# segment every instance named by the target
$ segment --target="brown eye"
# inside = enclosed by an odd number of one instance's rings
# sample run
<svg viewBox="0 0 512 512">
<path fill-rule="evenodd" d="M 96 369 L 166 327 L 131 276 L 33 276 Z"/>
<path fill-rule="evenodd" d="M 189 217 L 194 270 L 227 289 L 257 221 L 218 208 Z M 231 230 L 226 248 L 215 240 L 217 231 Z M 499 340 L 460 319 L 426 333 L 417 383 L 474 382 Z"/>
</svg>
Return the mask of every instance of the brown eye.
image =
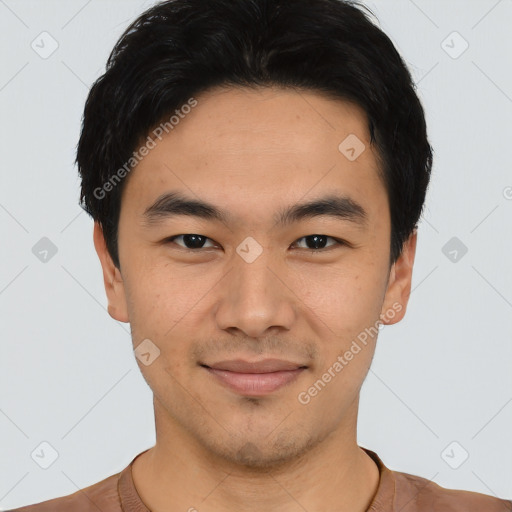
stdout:
<svg viewBox="0 0 512 512">
<path fill-rule="evenodd" d="M 301 248 L 308 249 L 314 252 L 319 252 L 327 248 L 338 245 L 342 245 L 344 243 L 342 241 L 325 235 L 315 234 L 300 238 L 296 243 L 297 244 L 304 240 L 306 246 Z M 334 241 L 334 244 L 326 245 L 329 239 Z"/>
<path fill-rule="evenodd" d="M 193 234 L 186 234 L 184 235 L 177 235 L 167 239 L 167 242 L 171 242 L 175 243 L 179 246 L 191 250 L 196 250 L 204 248 L 205 242 L 211 240 L 203 235 Z M 174 241 L 181 239 L 181 243 L 177 243 Z"/>
</svg>

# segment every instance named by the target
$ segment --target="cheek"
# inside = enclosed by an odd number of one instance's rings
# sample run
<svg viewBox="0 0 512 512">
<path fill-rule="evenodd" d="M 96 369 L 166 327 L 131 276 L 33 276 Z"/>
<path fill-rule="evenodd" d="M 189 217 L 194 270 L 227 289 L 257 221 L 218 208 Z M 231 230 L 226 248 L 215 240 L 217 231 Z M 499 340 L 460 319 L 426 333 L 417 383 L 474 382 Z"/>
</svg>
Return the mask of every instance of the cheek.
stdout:
<svg viewBox="0 0 512 512">
<path fill-rule="evenodd" d="M 321 319 L 330 330 L 344 338 L 349 335 L 375 321 L 379 317 L 385 282 L 382 274 L 376 265 L 361 258 L 358 263 L 346 263 L 342 266 L 326 268 L 312 267 L 302 274 L 297 290 L 302 290 L 302 298 L 306 311 L 310 310 Z"/>
<path fill-rule="evenodd" d="M 125 287 L 133 341 L 134 345 L 147 338 L 152 340 L 166 353 L 166 360 L 178 361 L 178 351 L 187 351 L 187 339 L 192 337 L 191 333 L 198 335 L 207 315 L 208 293 L 213 291 L 219 276 L 213 272 L 209 273 L 191 266 L 186 269 L 173 268 L 169 263 L 149 264 L 142 260 L 133 262 L 126 272 L 129 277 L 125 282 Z"/>
<path fill-rule="evenodd" d="M 170 323 L 177 320 L 187 306 L 188 298 L 195 287 L 185 285 L 185 278 L 168 264 L 153 264 L 147 259 L 140 259 L 133 259 L 127 267 L 128 278 L 125 283 L 131 316 L 135 322 L 144 321 L 148 323 L 158 322 L 166 320 Z"/>
</svg>

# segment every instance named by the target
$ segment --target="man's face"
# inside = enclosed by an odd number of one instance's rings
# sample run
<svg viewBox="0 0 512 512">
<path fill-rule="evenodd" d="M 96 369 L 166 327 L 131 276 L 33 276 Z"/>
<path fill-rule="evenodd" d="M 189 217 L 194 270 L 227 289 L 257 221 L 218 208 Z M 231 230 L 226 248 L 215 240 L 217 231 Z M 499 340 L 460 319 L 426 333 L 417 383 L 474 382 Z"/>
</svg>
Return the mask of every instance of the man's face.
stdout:
<svg viewBox="0 0 512 512">
<path fill-rule="evenodd" d="M 373 358 L 376 336 L 360 335 L 370 328 L 374 334 L 381 318 L 390 325 L 404 316 L 410 284 L 416 237 L 411 237 L 408 250 L 389 272 L 390 219 L 387 195 L 378 174 L 375 154 L 370 146 L 365 113 L 357 107 L 312 93 L 269 89 L 252 90 L 224 88 L 197 97 L 198 105 L 133 169 L 123 192 L 119 228 L 120 271 L 114 270 L 96 226 L 95 240 L 104 270 L 111 316 L 131 323 L 134 348 L 144 340 L 148 347 L 158 346 L 160 353 L 149 366 L 137 361 L 145 379 L 154 393 L 158 432 L 180 432 L 192 445 L 216 458 L 263 468 L 295 458 L 335 433 L 354 442 L 359 391 Z M 205 367 L 227 360 L 259 361 L 270 358 L 285 360 L 303 368 L 293 373 L 293 379 L 279 387 L 251 387 L 251 378 L 241 376 L 241 388 L 232 388 L 216 373 Z M 224 219 L 180 214 L 145 214 L 162 195 L 171 192 L 188 200 L 206 202 L 224 214 Z M 347 198 L 366 212 L 364 217 L 349 209 L 317 208 L 318 215 L 289 215 L 282 219 L 282 213 L 297 205 L 332 197 Z M 350 147 L 338 147 L 352 133 L 367 147 L 354 161 Z"/>
</svg>

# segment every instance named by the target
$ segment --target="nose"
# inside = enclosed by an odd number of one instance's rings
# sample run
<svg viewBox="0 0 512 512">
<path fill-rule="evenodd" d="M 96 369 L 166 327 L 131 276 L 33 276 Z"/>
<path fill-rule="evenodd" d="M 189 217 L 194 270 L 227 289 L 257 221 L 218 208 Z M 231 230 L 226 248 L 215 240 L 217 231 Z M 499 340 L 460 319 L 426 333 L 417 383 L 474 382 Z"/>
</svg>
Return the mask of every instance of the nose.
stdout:
<svg viewBox="0 0 512 512">
<path fill-rule="evenodd" d="M 286 273 L 283 266 L 271 261 L 269 251 L 264 251 L 255 261 L 249 262 L 236 255 L 234 259 L 234 266 L 224 279 L 221 294 L 216 312 L 217 325 L 221 329 L 233 332 L 240 331 L 249 337 L 256 338 L 264 336 L 268 330 L 280 329 L 289 331 L 296 319 L 298 298 L 287 282 Z"/>
</svg>

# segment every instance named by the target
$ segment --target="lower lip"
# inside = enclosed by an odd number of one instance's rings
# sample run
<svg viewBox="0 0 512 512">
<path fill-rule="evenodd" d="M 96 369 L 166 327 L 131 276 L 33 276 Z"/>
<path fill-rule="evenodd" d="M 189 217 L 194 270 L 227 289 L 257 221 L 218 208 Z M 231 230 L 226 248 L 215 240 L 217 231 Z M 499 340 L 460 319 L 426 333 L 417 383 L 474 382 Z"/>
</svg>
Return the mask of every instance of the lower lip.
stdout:
<svg viewBox="0 0 512 512">
<path fill-rule="evenodd" d="M 241 373 L 215 369 L 210 368 L 206 368 L 209 372 L 217 378 L 224 384 L 234 391 L 243 395 L 260 396 L 273 392 L 295 380 L 298 376 L 305 368 L 267 373 Z"/>
</svg>

